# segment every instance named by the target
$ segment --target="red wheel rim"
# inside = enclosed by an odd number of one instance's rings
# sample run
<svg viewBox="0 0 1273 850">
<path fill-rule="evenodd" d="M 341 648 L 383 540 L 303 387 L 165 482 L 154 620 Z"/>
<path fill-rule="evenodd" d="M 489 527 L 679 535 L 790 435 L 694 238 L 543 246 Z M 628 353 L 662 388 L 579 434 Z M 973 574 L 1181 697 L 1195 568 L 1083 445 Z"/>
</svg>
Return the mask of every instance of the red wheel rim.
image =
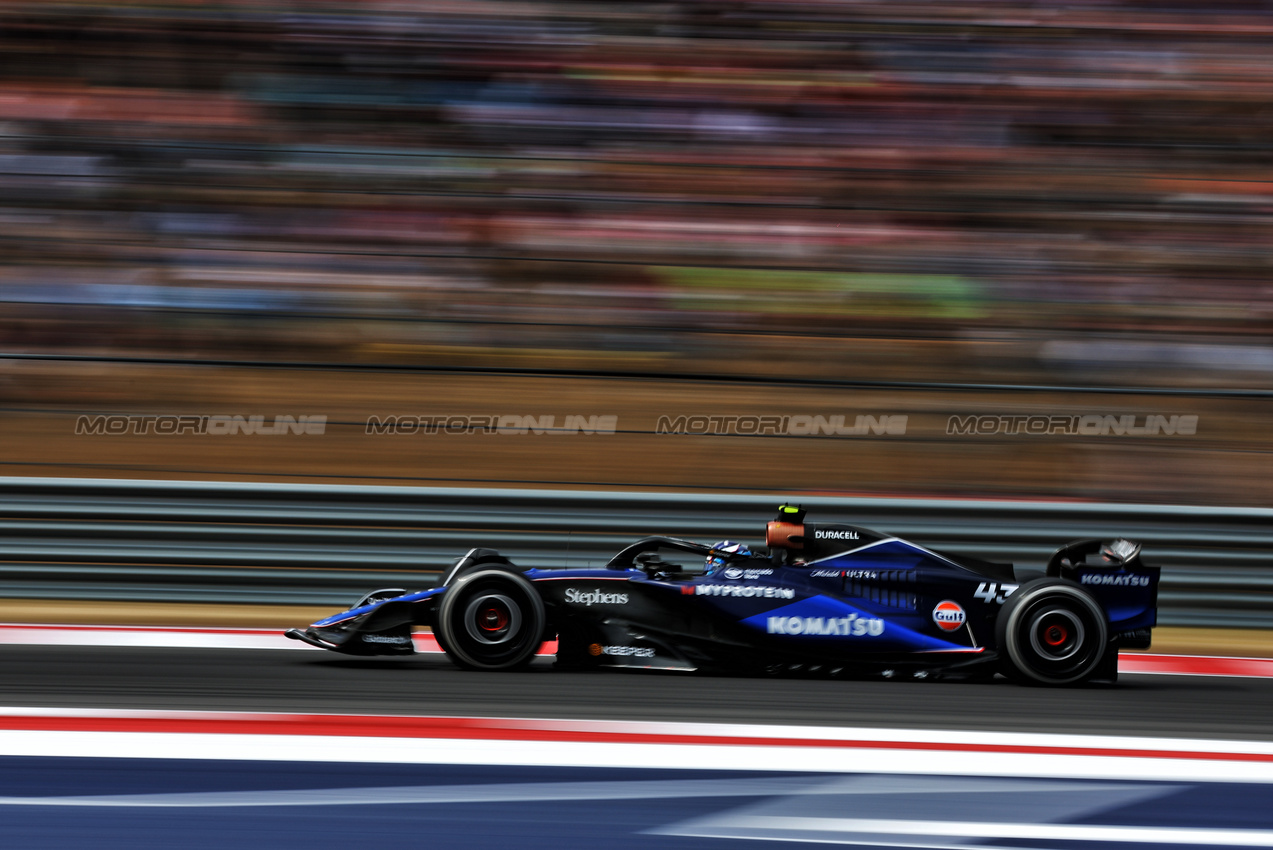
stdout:
<svg viewBox="0 0 1273 850">
<path fill-rule="evenodd" d="M 1044 636 L 1044 641 L 1050 646 L 1060 646 L 1064 644 L 1068 638 L 1068 631 L 1063 627 L 1059 625 L 1051 625 L 1046 630 Z"/>
<path fill-rule="evenodd" d="M 497 632 L 507 627 L 509 622 L 508 613 L 502 609 L 494 606 L 490 606 L 481 611 L 478 618 L 478 625 L 483 631 L 492 632 Z"/>
</svg>

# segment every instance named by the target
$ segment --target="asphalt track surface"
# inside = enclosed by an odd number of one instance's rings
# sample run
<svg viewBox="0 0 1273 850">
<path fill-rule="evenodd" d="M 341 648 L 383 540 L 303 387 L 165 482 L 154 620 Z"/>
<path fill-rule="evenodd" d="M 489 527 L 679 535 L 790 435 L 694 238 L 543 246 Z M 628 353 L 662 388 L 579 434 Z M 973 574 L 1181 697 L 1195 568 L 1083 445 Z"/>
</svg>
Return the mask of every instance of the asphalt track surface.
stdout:
<svg viewBox="0 0 1273 850">
<path fill-rule="evenodd" d="M 734 678 L 632 671 L 559 672 L 544 658 L 523 673 L 462 672 L 436 653 L 400 659 L 353 659 L 315 651 L 37 646 L 0 646 L 0 705 L 16 707 L 119 708 L 641 720 L 843 726 L 1273 740 L 1267 709 L 1273 702 L 1273 679 L 1124 674 L 1117 685 L 1058 689 L 1028 687 L 1001 680 L 988 683 L 790 678 Z"/>
</svg>

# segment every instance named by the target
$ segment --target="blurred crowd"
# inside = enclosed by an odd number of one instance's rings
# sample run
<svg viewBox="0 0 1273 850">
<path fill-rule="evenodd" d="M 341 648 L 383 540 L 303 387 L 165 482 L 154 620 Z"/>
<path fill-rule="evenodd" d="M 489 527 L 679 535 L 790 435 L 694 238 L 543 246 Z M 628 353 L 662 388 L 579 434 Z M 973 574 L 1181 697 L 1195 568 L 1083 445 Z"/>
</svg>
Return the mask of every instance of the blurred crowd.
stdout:
<svg viewBox="0 0 1273 850">
<path fill-rule="evenodd" d="M 575 365 L 668 370 L 702 369 L 918 379 L 1063 378 L 1067 381 L 1268 385 L 1273 377 L 1273 254 L 1273 2 L 838 0 L 599 2 L 592 0 L 267 0 L 100 3 L 11 0 L 0 6 L 0 294 L 6 350 L 496 365 Z"/>
</svg>

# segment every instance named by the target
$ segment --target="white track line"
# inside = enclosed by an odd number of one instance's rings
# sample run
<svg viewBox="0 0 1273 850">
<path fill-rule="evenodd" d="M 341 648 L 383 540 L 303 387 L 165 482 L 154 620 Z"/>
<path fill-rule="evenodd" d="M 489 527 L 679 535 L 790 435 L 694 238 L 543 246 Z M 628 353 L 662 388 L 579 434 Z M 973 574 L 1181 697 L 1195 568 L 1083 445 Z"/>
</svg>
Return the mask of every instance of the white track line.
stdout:
<svg viewBox="0 0 1273 850">
<path fill-rule="evenodd" d="M 1035 777 L 1157 781 L 1273 783 L 1273 743 L 919 730 L 483 718 L 41 709 L 0 709 L 0 756 L 246 760 L 269 761 L 702 769 L 793 772 Z"/>
</svg>

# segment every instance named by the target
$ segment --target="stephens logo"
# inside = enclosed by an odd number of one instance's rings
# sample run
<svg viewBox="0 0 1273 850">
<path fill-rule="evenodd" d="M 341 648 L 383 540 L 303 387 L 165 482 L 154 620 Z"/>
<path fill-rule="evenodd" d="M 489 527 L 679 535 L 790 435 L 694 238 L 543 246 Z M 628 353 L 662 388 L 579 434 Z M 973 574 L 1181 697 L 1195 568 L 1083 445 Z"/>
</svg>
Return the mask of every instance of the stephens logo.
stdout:
<svg viewBox="0 0 1273 850">
<path fill-rule="evenodd" d="M 568 588 L 565 593 L 565 598 L 568 603 L 589 606 L 596 604 L 611 605 L 627 605 L 629 597 L 627 593 L 607 593 L 598 589 L 588 590 L 580 590 L 576 588 Z"/>
<path fill-rule="evenodd" d="M 935 623 L 944 631 L 954 631 L 960 628 L 966 622 L 966 615 L 963 608 L 956 602 L 949 600 L 945 600 L 938 603 L 931 614 Z"/>
</svg>

